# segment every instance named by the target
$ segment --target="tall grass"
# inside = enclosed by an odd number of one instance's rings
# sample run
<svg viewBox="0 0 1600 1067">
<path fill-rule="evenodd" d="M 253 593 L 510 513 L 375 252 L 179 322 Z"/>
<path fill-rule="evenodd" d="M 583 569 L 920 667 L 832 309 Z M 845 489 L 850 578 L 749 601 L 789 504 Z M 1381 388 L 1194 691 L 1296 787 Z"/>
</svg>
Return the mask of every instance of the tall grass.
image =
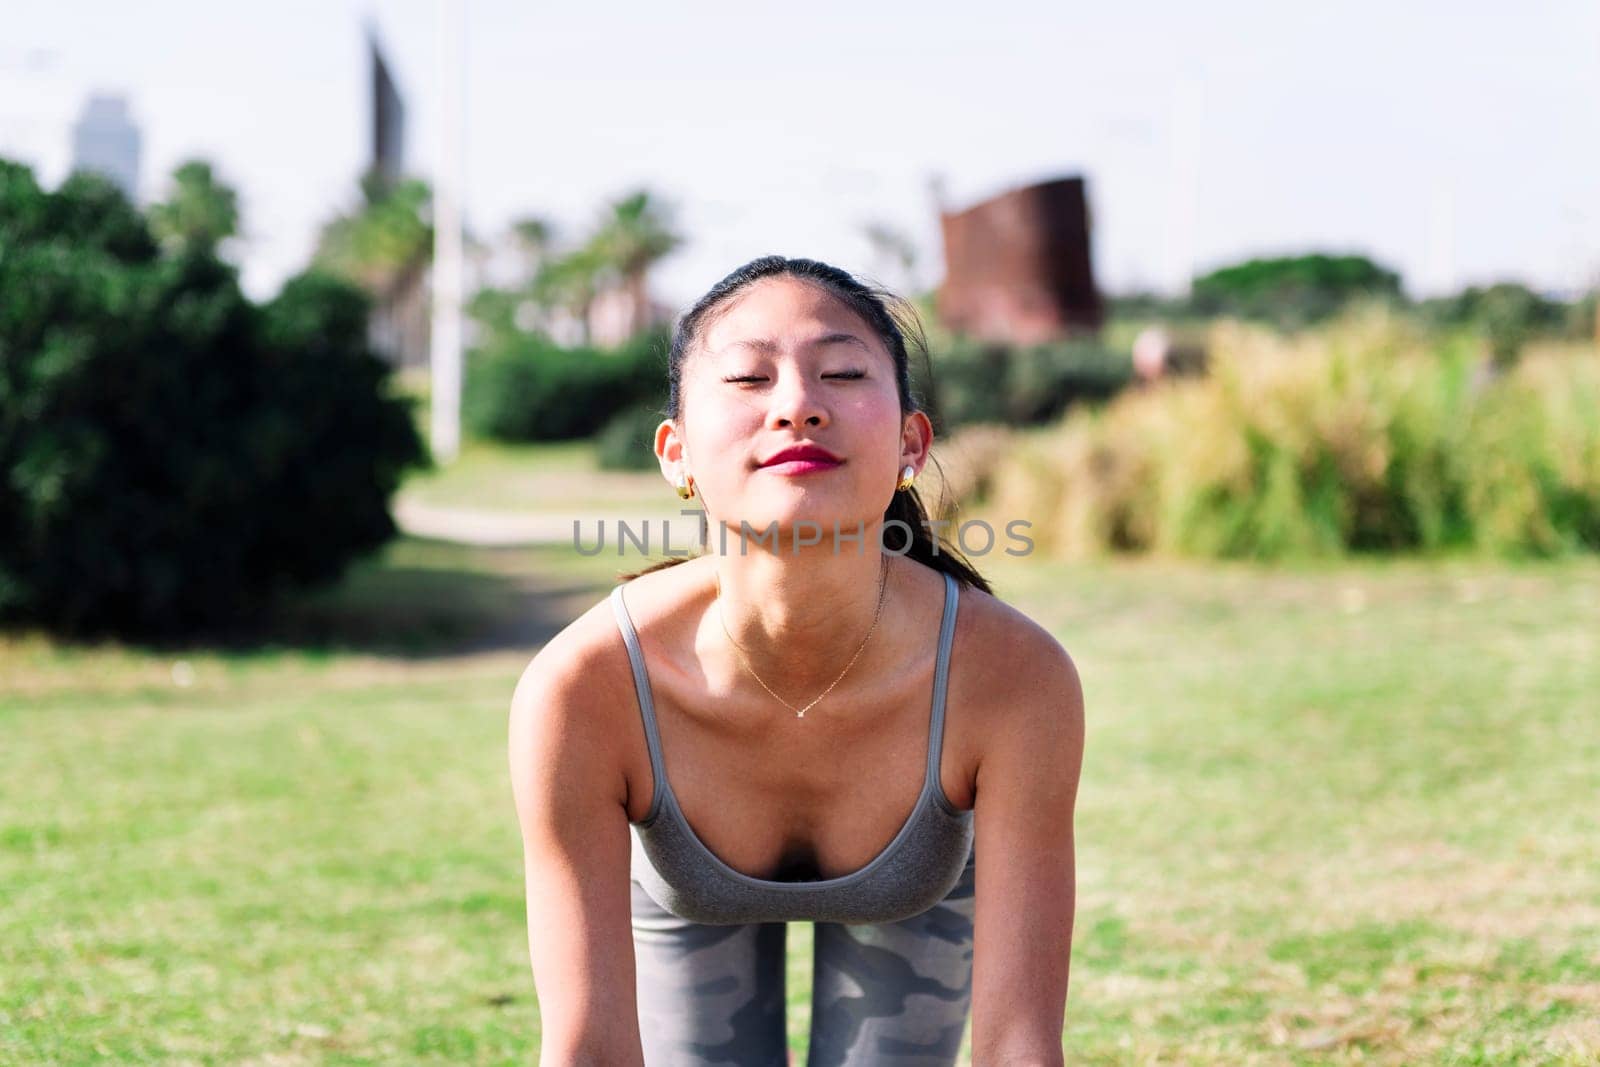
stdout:
<svg viewBox="0 0 1600 1067">
<path fill-rule="evenodd" d="M 1288 338 L 1234 321 L 1217 323 L 1210 335 L 1211 374 L 1205 378 L 1162 381 L 1126 392 L 1101 409 L 1076 412 L 1046 431 L 1012 435 L 983 485 L 985 509 L 1031 520 L 1038 549 L 1070 558 L 1133 550 L 1212 558 L 1328 557 L 1367 552 L 1474 553 L 1514 557 L 1545 557 L 1600 549 L 1600 359 L 1591 347 L 1535 347 L 1508 373 L 1493 377 L 1478 343 L 1465 337 L 1430 337 L 1398 317 L 1368 307 L 1324 329 Z"/>
</svg>

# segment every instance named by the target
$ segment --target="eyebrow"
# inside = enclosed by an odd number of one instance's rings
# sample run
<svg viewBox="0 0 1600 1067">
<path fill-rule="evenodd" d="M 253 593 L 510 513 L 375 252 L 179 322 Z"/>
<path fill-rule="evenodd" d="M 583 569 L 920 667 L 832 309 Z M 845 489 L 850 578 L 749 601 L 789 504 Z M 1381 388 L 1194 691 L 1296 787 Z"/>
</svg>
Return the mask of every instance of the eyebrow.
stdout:
<svg viewBox="0 0 1600 1067">
<path fill-rule="evenodd" d="M 870 353 L 872 349 L 857 336 L 844 332 L 834 332 L 819 337 L 807 343 L 806 347 L 821 347 L 832 344 L 853 344 Z M 724 348 L 749 347 L 768 354 L 775 352 L 779 347 L 778 341 L 770 338 L 754 338 L 732 342 Z"/>
</svg>

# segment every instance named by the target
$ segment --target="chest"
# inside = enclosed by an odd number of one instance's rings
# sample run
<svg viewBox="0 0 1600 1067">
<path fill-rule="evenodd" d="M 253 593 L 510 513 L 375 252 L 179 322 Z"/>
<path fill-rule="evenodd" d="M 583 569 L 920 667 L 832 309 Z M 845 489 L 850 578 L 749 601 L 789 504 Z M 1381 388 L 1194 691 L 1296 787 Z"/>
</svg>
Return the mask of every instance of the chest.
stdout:
<svg viewBox="0 0 1600 1067">
<path fill-rule="evenodd" d="M 735 707 L 679 678 L 656 683 L 653 693 L 664 779 L 692 833 L 707 850 L 733 870 L 753 878 L 789 881 L 836 878 L 857 871 L 878 857 L 904 828 L 931 783 L 958 811 L 972 808 L 972 740 L 953 671 L 939 738 L 932 736 L 932 662 L 926 668 L 870 693 L 858 692 L 839 705 L 854 718 L 818 716 L 819 707 L 800 720 L 780 705 Z M 648 813 L 655 787 L 649 750 L 641 722 L 630 747 L 628 818 L 637 823 Z M 930 767 L 930 745 L 934 745 L 937 763 Z"/>
</svg>

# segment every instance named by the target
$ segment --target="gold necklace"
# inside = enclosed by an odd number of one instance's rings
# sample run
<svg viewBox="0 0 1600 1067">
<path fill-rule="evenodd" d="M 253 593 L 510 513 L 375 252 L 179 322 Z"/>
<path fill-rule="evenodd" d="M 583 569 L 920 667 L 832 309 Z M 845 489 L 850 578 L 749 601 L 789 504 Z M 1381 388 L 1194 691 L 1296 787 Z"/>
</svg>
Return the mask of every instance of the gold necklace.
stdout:
<svg viewBox="0 0 1600 1067">
<path fill-rule="evenodd" d="M 881 613 L 885 595 L 888 563 L 884 560 L 880 575 L 880 589 L 873 621 L 857 650 L 838 677 L 820 694 L 804 707 L 798 709 L 776 693 L 759 677 L 745 656 L 744 651 L 728 630 L 721 608 L 720 572 L 717 576 L 717 611 L 724 633 L 737 652 L 740 660 L 747 672 L 772 696 L 791 710 L 796 710 L 797 719 L 827 695 L 842 679 L 859 657 L 876 626 Z"/>
</svg>

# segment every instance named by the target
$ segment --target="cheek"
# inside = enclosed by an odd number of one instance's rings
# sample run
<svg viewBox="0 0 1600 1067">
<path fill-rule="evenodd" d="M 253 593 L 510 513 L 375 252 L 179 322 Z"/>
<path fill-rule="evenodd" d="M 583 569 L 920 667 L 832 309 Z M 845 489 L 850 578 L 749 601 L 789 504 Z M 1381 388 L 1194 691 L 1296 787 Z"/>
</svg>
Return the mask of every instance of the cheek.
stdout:
<svg viewBox="0 0 1600 1067">
<path fill-rule="evenodd" d="M 900 448 L 900 439 L 903 420 L 897 395 L 890 394 L 864 397 L 850 414 L 853 421 L 858 429 L 856 435 L 874 450 L 882 450 L 885 457 L 884 462 L 892 464 L 897 461 Z"/>
<path fill-rule="evenodd" d="M 685 445 L 691 456 L 699 455 L 703 461 L 715 461 L 724 455 L 729 447 L 742 440 L 749 440 L 760 427 L 762 417 L 750 404 L 735 397 L 708 395 L 698 393 L 686 393 L 682 404 Z"/>
<path fill-rule="evenodd" d="M 863 398 L 846 414 L 853 425 L 848 437 L 848 446 L 855 457 L 856 478 L 860 483 L 875 487 L 898 478 L 900 467 L 902 417 L 897 396 Z"/>
<path fill-rule="evenodd" d="M 704 408 L 699 429 L 704 448 L 717 450 L 715 458 L 721 461 L 733 461 L 739 452 L 749 449 L 753 441 L 759 437 L 762 427 L 762 415 L 747 404 L 735 402 Z"/>
</svg>

